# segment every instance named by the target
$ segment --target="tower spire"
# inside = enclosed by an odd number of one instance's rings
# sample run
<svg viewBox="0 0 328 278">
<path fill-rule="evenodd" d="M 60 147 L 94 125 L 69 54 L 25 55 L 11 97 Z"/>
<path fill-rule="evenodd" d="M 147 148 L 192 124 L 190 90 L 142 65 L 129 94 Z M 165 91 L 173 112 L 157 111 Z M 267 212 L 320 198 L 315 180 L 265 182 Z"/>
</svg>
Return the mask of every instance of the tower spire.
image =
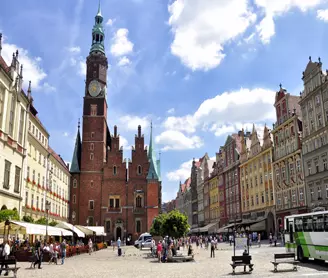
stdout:
<svg viewBox="0 0 328 278">
<path fill-rule="evenodd" d="M 2 33 L 0 33 L 0 55 L 1 57 L 2 45 Z"/>
<path fill-rule="evenodd" d="M 151 123 L 150 140 L 149 144 L 148 155 L 148 160 L 150 164 L 149 167 L 149 169 L 147 177 L 148 180 L 152 180 L 155 179 L 159 180 L 159 168 L 160 164 L 159 161 L 156 160 L 156 158 L 153 146 L 153 142 L 152 127 L 152 121 Z"/>
<path fill-rule="evenodd" d="M 78 173 L 80 172 L 81 162 L 81 154 L 82 148 L 80 132 L 80 118 L 78 121 L 78 128 L 75 145 L 72 161 L 70 172 L 74 173 Z"/>
<path fill-rule="evenodd" d="M 99 52 L 105 55 L 104 42 L 105 34 L 104 36 L 104 31 L 102 23 L 103 23 L 103 17 L 101 13 L 101 9 L 100 0 L 99 0 L 98 9 L 98 11 L 95 17 L 95 23 L 92 30 L 92 43 L 90 51 L 90 55 L 92 53 L 97 53 Z"/>
</svg>

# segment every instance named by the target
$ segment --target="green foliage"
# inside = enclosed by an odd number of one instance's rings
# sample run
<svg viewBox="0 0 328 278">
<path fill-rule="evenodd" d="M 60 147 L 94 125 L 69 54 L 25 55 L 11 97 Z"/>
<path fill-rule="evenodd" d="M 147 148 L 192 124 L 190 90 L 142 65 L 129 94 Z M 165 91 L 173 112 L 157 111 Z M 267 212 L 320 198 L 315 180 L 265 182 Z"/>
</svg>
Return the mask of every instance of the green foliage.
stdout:
<svg viewBox="0 0 328 278">
<path fill-rule="evenodd" d="M 152 226 L 150 230 L 150 233 L 155 236 L 161 236 L 163 237 L 168 236 L 176 238 L 179 238 L 185 236 L 188 231 L 190 227 L 188 223 L 188 219 L 186 215 L 182 213 L 181 214 L 178 210 L 174 210 L 166 214 L 161 214 L 154 219 Z"/>
<path fill-rule="evenodd" d="M 22 220 L 25 222 L 32 223 L 34 223 L 34 219 L 30 216 L 25 216 L 27 215 L 23 216 Z"/>
<path fill-rule="evenodd" d="M 153 219 L 153 222 L 150 230 L 150 234 L 154 236 L 163 236 L 163 229 L 162 231 L 163 224 L 166 220 L 167 214 L 159 214 L 158 216 Z"/>
<path fill-rule="evenodd" d="M 54 220 L 50 222 L 49 225 L 50 226 L 55 226 L 59 223 Z"/>
<path fill-rule="evenodd" d="M 13 210 L 5 209 L 0 211 L 0 222 L 1 222 L 8 220 L 18 220 L 20 219 L 17 210 Z"/>
<path fill-rule="evenodd" d="M 41 218 L 35 221 L 35 224 L 39 224 L 46 225 L 47 223 L 47 219 L 44 217 Z"/>
</svg>

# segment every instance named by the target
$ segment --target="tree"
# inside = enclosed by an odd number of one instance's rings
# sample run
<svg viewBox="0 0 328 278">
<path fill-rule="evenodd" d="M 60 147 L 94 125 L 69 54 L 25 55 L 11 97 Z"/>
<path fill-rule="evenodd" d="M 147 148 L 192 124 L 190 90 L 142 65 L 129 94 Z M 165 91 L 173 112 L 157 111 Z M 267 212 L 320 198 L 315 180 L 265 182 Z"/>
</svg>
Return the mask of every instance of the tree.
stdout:
<svg viewBox="0 0 328 278">
<path fill-rule="evenodd" d="M 59 223 L 54 220 L 50 222 L 49 225 L 50 226 L 55 226 Z"/>
<path fill-rule="evenodd" d="M 25 217 L 24 215 L 22 219 L 24 222 L 33 223 L 34 223 L 34 219 L 30 216 L 25 215 Z"/>
<path fill-rule="evenodd" d="M 35 221 L 35 225 L 36 224 L 46 225 L 47 223 L 47 219 L 44 217 L 41 218 Z"/>
<path fill-rule="evenodd" d="M 179 238 L 185 236 L 188 231 L 190 227 L 188 223 L 188 219 L 186 215 L 182 213 L 177 210 L 174 210 L 166 214 L 161 214 L 154 219 L 150 232 L 153 235 L 159 235 L 163 237 L 168 236 L 176 238 Z"/>
<path fill-rule="evenodd" d="M 158 216 L 153 219 L 153 222 L 150 231 L 151 235 L 156 236 L 164 236 L 163 229 L 162 231 L 163 223 L 165 222 L 167 215 L 168 214 L 159 214 Z"/>
<path fill-rule="evenodd" d="M 4 209 L 0 211 L 0 222 L 2 222 L 8 220 L 18 220 L 20 219 L 17 210 L 14 210 Z"/>
</svg>

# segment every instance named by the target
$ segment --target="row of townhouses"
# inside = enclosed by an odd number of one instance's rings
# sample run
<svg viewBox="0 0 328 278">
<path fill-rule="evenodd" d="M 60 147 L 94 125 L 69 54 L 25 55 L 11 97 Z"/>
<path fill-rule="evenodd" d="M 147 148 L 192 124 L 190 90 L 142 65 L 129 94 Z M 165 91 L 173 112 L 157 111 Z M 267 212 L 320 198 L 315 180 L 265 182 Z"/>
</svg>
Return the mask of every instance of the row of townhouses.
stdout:
<svg viewBox="0 0 328 278">
<path fill-rule="evenodd" d="M 255 223 L 250 226 L 251 231 L 263 232 L 266 236 L 270 233 L 279 232 L 284 229 L 284 216 L 303 213 L 310 211 L 321 210 L 328 210 L 328 75 L 328 71 L 323 72 L 320 57 L 317 63 L 310 58 L 302 77 L 304 89 L 299 96 L 292 95 L 280 85 L 280 89 L 276 92 L 274 105 L 276 113 L 276 121 L 272 126 L 271 130 L 266 125 L 263 134 L 258 134 L 254 124 L 251 132 L 240 131 L 227 137 L 224 146 L 220 147 L 215 159 L 211 160 L 207 153 L 198 160 L 193 160 L 190 177 L 179 188 L 176 199 L 165 204 L 166 211 L 177 209 L 187 214 L 192 232 L 197 233 L 205 232 L 212 233 L 225 232 L 228 227 L 233 227 L 235 223 Z"/>
<path fill-rule="evenodd" d="M 21 218 L 25 216 L 30 216 L 36 220 L 45 216 L 48 210 L 49 221 L 56 220 L 67 221 L 69 210 L 69 193 L 70 175 L 68 167 L 63 160 L 49 145 L 49 140 L 50 134 L 39 119 L 37 110 L 33 101 L 31 86 L 31 81 L 26 93 L 22 88 L 23 80 L 23 66 L 19 61 L 19 51 L 13 53 L 11 64 L 9 66 L 1 55 L 2 46 L 0 33 L 0 206 L 1 210 L 6 209 L 17 210 Z"/>
</svg>

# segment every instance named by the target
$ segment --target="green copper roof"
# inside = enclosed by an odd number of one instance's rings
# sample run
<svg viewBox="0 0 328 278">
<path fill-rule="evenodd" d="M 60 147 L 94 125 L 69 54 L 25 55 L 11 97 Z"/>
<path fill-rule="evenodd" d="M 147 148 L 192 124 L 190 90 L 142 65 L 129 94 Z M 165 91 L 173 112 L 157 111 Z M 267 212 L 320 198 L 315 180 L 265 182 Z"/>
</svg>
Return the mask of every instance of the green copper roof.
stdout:
<svg viewBox="0 0 328 278">
<path fill-rule="evenodd" d="M 73 156 L 71 165 L 70 170 L 71 173 L 79 173 L 80 171 L 81 154 L 81 150 L 82 148 L 81 144 L 80 127 L 78 124 L 78 130 L 76 138 L 75 146 Z"/>
<path fill-rule="evenodd" d="M 151 124 L 150 141 L 149 145 L 148 154 L 148 159 L 150 163 L 149 169 L 147 177 L 148 180 L 152 179 L 156 179 L 159 180 L 158 167 L 158 163 L 156 159 L 155 153 L 153 147 L 152 128 L 152 122 Z"/>
<path fill-rule="evenodd" d="M 103 23 L 103 18 L 101 12 L 100 0 L 99 2 L 98 11 L 96 16 L 95 17 L 95 23 L 92 30 L 92 43 L 90 51 L 90 55 L 93 52 L 100 52 L 104 54 L 105 54 L 104 41 L 105 38 L 104 31 L 102 23 Z"/>
</svg>

